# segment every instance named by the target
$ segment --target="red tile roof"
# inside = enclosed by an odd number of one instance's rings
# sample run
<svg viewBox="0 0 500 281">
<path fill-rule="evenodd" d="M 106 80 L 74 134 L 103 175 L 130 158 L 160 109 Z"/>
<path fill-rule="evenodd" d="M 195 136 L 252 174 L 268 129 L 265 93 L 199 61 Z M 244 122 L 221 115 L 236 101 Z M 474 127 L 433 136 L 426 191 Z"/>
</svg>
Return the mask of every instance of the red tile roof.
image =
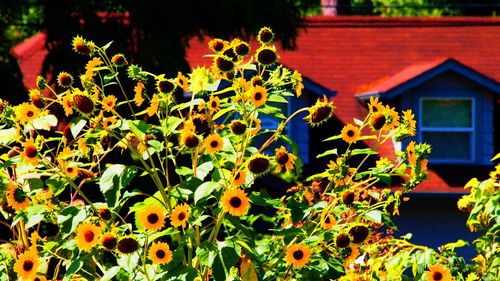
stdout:
<svg viewBox="0 0 500 281">
<path fill-rule="evenodd" d="M 367 111 L 354 96 L 355 92 L 375 86 L 386 87 L 385 81 L 401 81 L 425 68 L 430 67 L 446 58 L 453 58 L 496 81 L 500 81 L 500 18 L 488 17 L 395 18 L 348 16 L 337 17 L 307 17 L 306 29 L 301 30 L 296 41 L 297 49 L 293 51 L 278 49 L 283 64 L 298 71 L 313 81 L 329 89 L 337 91 L 335 102 L 337 106 L 337 117 L 344 123 L 351 123 L 353 117 L 362 118 Z M 32 88 L 46 52 L 43 48 L 42 34 L 38 36 L 35 43 L 23 43 L 12 51 L 20 60 L 20 66 L 25 76 L 26 86 Z M 208 51 L 207 44 L 209 39 L 192 38 L 186 57 L 192 66 L 212 64 L 210 58 L 203 57 Z M 430 179 L 422 185 L 421 190 L 437 192 L 462 191 L 462 188 L 451 188 L 438 174 L 431 171 Z M 387 155 L 392 153 L 392 147 L 387 147 L 380 153 Z M 403 70 L 412 65 L 417 67 Z M 257 44 L 253 42 L 251 47 L 255 48 Z M 425 62 L 432 62 L 430 66 Z"/>
<path fill-rule="evenodd" d="M 12 55 L 16 57 L 18 61 L 19 66 L 23 74 L 23 81 L 26 88 L 30 89 L 36 86 L 36 80 L 37 76 L 41 73 L 42 69 L 43 62 L 48 52 L 45 47 L 46 33 L 38 33 L 21 43 L 15 46 L 11 51 Z"/>
</svg>

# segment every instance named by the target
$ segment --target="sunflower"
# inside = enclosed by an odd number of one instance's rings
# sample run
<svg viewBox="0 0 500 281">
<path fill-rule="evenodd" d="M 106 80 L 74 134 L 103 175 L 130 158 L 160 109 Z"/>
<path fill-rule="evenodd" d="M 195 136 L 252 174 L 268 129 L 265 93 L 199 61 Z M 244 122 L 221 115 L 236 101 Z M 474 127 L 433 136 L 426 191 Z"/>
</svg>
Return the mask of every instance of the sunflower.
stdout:
<svg viewBox="0 0 500 281">
<path fill-rule="evenodd" d="M 37 119 L 40 113 L 40 110 L 35 105 L 28 103 L 24 103 L 19 105 L 15 108 L 16 121 L 17 120 L 22 124 L 33 121 L 33 120 Z"/>
<path fill-rule="evenodd" d="M 76 230 L 76 241 L 78 248 L 84 251 L 89 252 L 95 246 L 99 243 L 101 234 L 102 232 L 101 227 L 95 225 L 91 223 L 81 223 Z"/>
<path fill-rule="evenodd" d="M 62 99 L 62 105 L 66 116 L 73 114 L 73 110 L 72 105 L 73 101 L 72 97 L 69 95 L 65 95 Z"/>
<path fill-rule="evenodd" d="M 83 114 L 87 115 L 93 112 L 95 108 L 94 103 L 91 98 L 88 94 L 86 90 L 82 91 L 79 89 L 75 89 L 75 93 L 73 94 L 72 99 L 73 103 L 78 111 Z"/>
<path fill-rule="evenodd" d="M 110 126 L 111 126 L 117 123 L 117 118 L 115 116 L 111 116 L 103 119 L 101 123 L 103 128 L 106 130 L 109 130 Z"/>
<path fill-rule="evenodd" d="M 386 118 L 384 114 L 380 112 L 375 112 L 371 115 L 370 122 L 370 126 L 371 126 L 373 130 L 377 131 L 381 129 L 385 125 L 386 121 Z"/>
<path fill-rule="evenodd" d="M 168 244 L 163 242 L 158 242 L 152 244 L 149 249 L 148 254 L 149 259 L 154 263 L 152 264 L 165 264 L 169 263 L 172 259 L 172 253 L 170 249 Z"/>
<path fill-rule="evenodd" d="M 233 63 L 232 59 L 227 56 L 222 54 L 219 54 L 214 57 L 213 67 L 222 73 L 226 73 L 231 72 L 234 70 L 235 66 L 234 61 Z"/>
<path fill-rule="evenodd" d="M 193 93 L 194 94 L 196 94 L 206 89 L 206 88 L 209 84 L 211 79 L 209 70 L 207 68 L 203 67 L 196 67 L 189 76 L 189 91 Z"/>
<path fill-rule="evenodd" d="M 32 104 L 36 106 L 38 108 L 43 109 L 45 105 L 45 102 L 42 95 L 38 89 L 31 89 L 28 94 Z"/>
<path fill-rule="evenodd" d="M 241 135 L 246 131 L 247 127 L 246 123 L 242 120 L 233 120 L 230 125 L 230 128 L 232 132 L 236 135 Z"/>
<path fill-rule="evenodd" d="M 355 225 L 349 229 L 349 233 L 352 242 L 357 244 L 365 241 L 369 234 L 369 228 L 364 225 Z"/>
<path fill-rule="evenodd" d="M 370 113 L 379 112 L 384 110 L 384 106 L 380 103 L 378 97 L 375 97 L 375 99 L 372 95 L 372 97 L 370 97 L 368 106 Z"/>
<path fill-rule="evenodd" d="M 137 216 L 136 221 L 138 228 L 147 230 L 152 231 L 156 231 L 160 229 L 164 226 L 165 220 L 165 210 L 161 206 L 157 205 L 146 205 L 140 210 L 135 212 Z"/>
<path fill-rule="evenodd" d="M 239 170 L 232 178 L 231 182 L 231 186 L 233 187 L 237 187 L 245 183 L 246 181 L 247 174 L 246 171 L 242 170 Z"/>
<path fill-rule="evenodd" d="M 169 79 L 165 79 L 164 76 L 165 75 L 159 75 L 157 78 L 156 86 L 159 93 L 168 94 L 172 93 L 175 89 L 176 87 L 176 83 Z"/>
<path fill-rule="evenodd" d="M 36 281 L 47 281 L 46 277 L 42 275 L 37 275 L 31 280 Z"/>
<path fill-rule="evenodd" d="M 81 154 L 81 155 L 85 156 L 87 155 L 89 151 L 89 147 L 88 146 L 85 138 L 82 137 L 77 140 L 78 150 Z"/>
<path fill-rule="evenodd" d="M 112 112 L 114 107 L 115 107 L 117 100 L 117 98 L 113 95 L 107 95 L 109 96 L 105 96 L 102 101 L 103 110 L 107 112 Z"/>
<path fill-rule="evenodd" d="M 257 107 L 261 106 L 265 104 L 267 100 L 267 91 L 264 87 L 260 86 L 255 86 L 251 91 L 251 100 L 255 107 Z"/>
<path fill-rule="evenodd" d="M 154 94 L 152 99 L 150 103 L 150 105 L 146 110 L 146 112 L 148 115 L 150 117 L 157 113 L 157 112 L 159 108 L 160 103 L 158 94 Z"/>
<path fill-rule="evenodd" d="M 247 167 L 249 171 L 256 175 L 261 175 L 267 172 L 269 168 L 270 164 L 270 161 L 268 157 L 264 155 L 259 153 L 260 154 L 255 154 L 250 158 L 248 162 Z"/>
<path fill-rule="evenodd" d="M 383 111 L 386 117 L 386 122 L 383 128 L 383 130 L 387 130 L 387 131 L 391 130 L 395 128 L 400 124 L 399 120 L 399 116 L 397 111 L 393 108 L 391 108 L 388 106 L 386 106 Z"/>
<path fill-rule="evenodd" d="M 241 57 L 245 57 L 249 54 L 251 49 L 249 44 L 247 42 L 241 41 L 236 41 L 238 42 L 234 43 L 234 47 L 233 47 L 236 54 Z"/>
<path fill-rule="evenodd" d="M 243 190 L 237 189 L 227 189 L 221 198 L 221 202 L 223 210 L 228 213 L 234 216 L 241 216 L 245 214 L 248 210 L 250 208 L 250 204 L 248 198 Z"/>
<path fill-rule="evenodd" d="M 37 158 L 38 153 L 37 148 L 34 143 L 34 139 L 29 139 L 23 143 L 24 150 L 20 153 L 20 157 L 21 161 L 27 164 L 34 166 L 38 165 L 38 156 Z"/>
<path fill-rule="evenodd" d="M 206 149 L 209 153 L 213 154 L 222 149 L 223 145 L 223 139 L 217 134 L 212 134 L 205 138 L 204 143 Z"/>
<path fill-rule="evenodd" d="M 220 101 L 219 97 L 213 95 L 211 96 L 210 97 L 208 103 L 207 102 L 209 110 L 213 112 L 219 110 L 220 108 Z"/>
<path fill-rule="evenodd" d="M 210 50 L 211 49 L 214 53 L 218 53 L 224 50 L 225 49 L 229 46 L 229 42 L 226 41 L 218 38 L 213 38 L 215 39 L 210 40 L 208 44 Z"/>
<path fill-rule="evenodd" d="M 74 163 L 69 163 L 66 161 L 65 161 L 61 163 L 61 167 L 63 171 L 67 177 L 72 178 L 76 177 L 78 174 L 78 168 L 76 164 Z"/>
<path fill-rule="evenodd" d="M 428 281 L 449 281 L 453 280 L 452 276 L 449 269 L 446 266 L 439 264 L 428 265 L 430 271 L 425 271 L 425 277 L 426 275 Z"/>
<path fill-rule="evenodd" d="M 134 92 L 135 94 L 133 100 L 135 102 L 136 106 L 141 106 L 144 101 L 143 95 L 143 91 L 145 88 L 144 84 L 142 82 L 138 82 L 136 86 L 134 88 Z"/>
<path fill-rule="evenodd" d="M 95 76 L 95 68 L 96 68 L 103 64 L 103 62 L 99 57 L 95 57 L 88 61 L 85 67 L 86 70 L 85 75 L 87 78 L 88 79 L 92 79 L 93 76 Z"/>
<path fill-rule="evenodd" d="M 30 250 L 20 254 L 19 255 L 14 265 L 14 270 L 19 278 L 23 280 L 28 280 L 32 279 L 36 277 L 38 268 L 40 264 L 38 258 L 38 254 L 36 250 Z"/>
<path fill-rule="evenodd" d="M 119 53 L 119 54 L 114 55 L 111 59 L 111 61 L 114 65 L 119 66 L 123 66 L 128 64 L 128 62 L 125 57 L 124 55 Z"/>
<path fill-rule="evenodd" d="M 9 182 L 7 190 L 5 191 L 5 195 L 7 199 L 7 203 L 14 209 L 18 211 L 26 209 L 30 204 L 30 201 L 28 196 L 22 188 L 15 183 L 13 182 Z"/>
<path fill-rule="evenodd" d="M 349 236 L 348 235 L 344 233 L 339 233 L 341 234 L 338 234 L 335 240 L 336 247 L 340 248 L 344 248 L 348 247 L 351 241 Z"/>
<path fill-rule="evenodd" d="M 274 34 L 272 30 L 271 29 L 267 27 L 264 27 L 260 29 L 257 36 L 257 40 L 262 44 L 268 44 L 272 42 L 274 38 Z"/>
<path fill-rule="evenodd" d="M 70 74 L 66 72 L 60 72 L 57 77 L 57 79 L 58 85 L 64 88 L 67 88 L 71 86 L 73 82 L 73 76 Z"/>
<path fill-rule="evenodd" d="M 316 101 L 315 105 L 309 108 L 308 109 L 309 114 L 304 118 L 312 127 L 317 126 L 329 120 L 333 116 L 335 111 L 335 107 L 332 101 L 325 97 L 321 97 Z"/>
<path fill-rule="evenodd" d="M 256 52 L 255 56 L 255 60 L 260 64 L 266 66 L 270 66 L 275 64 L 279 59 L 279 58 L 278 54 L 277 54 L 274 46 L 261 46 Z"/>
<path fill-rule="evenodd" d="M 181 226 L 184 228 L 186 225 L 186 223 L 189 218 L 190 212 L 191 210 L 189 206 L 185 204 L 180 204 L 175 207 L 172 211 L 171 218 L 171 222 L 172 226 L 177 227 Z"/>
<path fill-rule="evenodd" d="M 73 50 L 83 55 L 89 55 L 91 51 L 88 45 L 87 41 L 80 36 L 77 36 L 73 38 L 72 42 Z"/>
<path fill-rule="evenodd" d="M 300 244 L 293 244 L 287 249 L 285 259 L 287 263 L 291 265 L 295 268 L 299 268 L 302 267 L 308 263 L 310 259 L 310 257 L 312 253 L 311 249 L 306 245 L 302 243 L 298 243 Z"/>
<path fill-rule="evenodd" d="M 409 164 L 414 165 L 416 165 L 417 159 L 416 153 L 415 150 L 415 142 L 411 140 L 406 149 L 406 153 Z"/>
<path fill-rule="evenodd" d="M 414 118 L 414 115 L 410 109 L 407 110 L 402 112 L 403 114 L 403 123 L 407 125 L 409 134 L 411 136 L 415 136 L 416 134 L 416 122 Z"/>
<path fill-rule="evenodd" d="M 283 166 L 285 167 L 286 171 L 289 171 L 293 169 L 294 163 L 296 159 L 296 156 L 292 154 L 289 154 L 284 146 L 279 147 L 281 148 L 275 149 L 276 159 L 278 164 L 276 168 L 276 173 L 280 172 Z"/>
<path fill-rule="evenodd" d="M 342 130 L 341 133 L 342 139 L 346 142 L 350 144 L 355 143 L 357 142 L 360 136 L 360 132 L 359 128 L 351 124 L 347 124 Z"/>
<path fill-rule="evenodd" d="M 185 76 L 180 72 L 178 72 L 177 79 L 177 85 L 185 91 L 187 91 L 189 89 L 189 85 L 187 77 Z"/>
<path fill-rule="evenodd" d="M 117 244 L 116 235 L 109 233 L 105 234 L 101 237 L 101 243 L 105 249 L 110 250 L 112 250 L 116 248 Z"/>
<path fill-rule="evenodd" d="M 324 229 L 328 230 L 332 229 L 336 222 L 335 216 L 334 216 L 331 214 L 327 214 L 322 217 L 321 226 Z"/>
</svg>

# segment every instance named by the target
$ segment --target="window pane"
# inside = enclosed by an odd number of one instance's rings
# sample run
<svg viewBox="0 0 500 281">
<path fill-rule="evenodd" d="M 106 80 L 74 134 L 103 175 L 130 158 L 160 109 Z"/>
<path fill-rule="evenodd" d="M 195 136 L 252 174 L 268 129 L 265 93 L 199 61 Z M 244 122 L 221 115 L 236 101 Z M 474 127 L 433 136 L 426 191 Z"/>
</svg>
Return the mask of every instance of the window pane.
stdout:
<svg viewBox="0 0 500 281">
<path fill-rule="evenodd" d="M 422 127 L 466 127 L 468 128 L 472 126 L 472 100 L 432 100 L 426 99 L 422 101 Z"/>
<path fill-rule="evenodd" d="M 466 132 L 422 132 L 423 141 L 428 143 L 432 146 L 432 150 L 430 156 L 429 154 L 429 159 L 441 160 L 460 161 L 466 161 L 472 159 L 470 142 L 470 133 Z"/>
</svg>

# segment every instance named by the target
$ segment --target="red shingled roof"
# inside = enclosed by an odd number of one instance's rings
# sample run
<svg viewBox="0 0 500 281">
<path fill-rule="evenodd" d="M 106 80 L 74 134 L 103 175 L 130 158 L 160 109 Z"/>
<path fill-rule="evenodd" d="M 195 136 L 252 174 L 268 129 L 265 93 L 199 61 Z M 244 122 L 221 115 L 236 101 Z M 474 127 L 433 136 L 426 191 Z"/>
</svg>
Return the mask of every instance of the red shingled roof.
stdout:
<svg viewBox="0 0 500 281">
<path fill-rule="evenodd" d="M 298 71 L 315 82 L 329 89 L 337 91 L 335 102 L 337 106 L 337 117 L 344 123 L 351 123 L 353 117 L 362 118 L 367 111 L 354 96 L 360 89 L 388 86 L 383 82 L 404 80 L 425 68 L 437 65 L 445 58 L 452 58 L 496 81 L 500 81 L 500 18 L 488 17 L 395 18 L 348 16 L 307 18 L 306 29 L 301 30 L 296 41 L 297 49 L 293 51 L 284 51 L 277 47 L 283 64 Z M 33 87 L 42 61 L 46 54 L 40 34 L 35 43 L 25 43 L 27 47 L 18 46 L 12 51 L 20 60 L 20 66 L 25 76 L 26 87 Z M 192 38 L 186 57 L 192 66 L 212 64 L 210 58 L 202 57 L 209 52 L 207 46 L 209 38 L 201 41 L 197 38 Z M 423 191 L 442 192 L 463 191 L 459 188 L 451 188 L 438 174 L 431 171 L 431 177 L 419 189 Z M 393 154 L 392 147 L 385 147 L 384 155 Z M 28 61 L 26 53 L 32 54 Z M 251 44 L 253 48 L 257 46 L 255 42 Z M 414 70 L 410 66 L 417 66 Z"/>
<path fill-rule="evenodd" d="M 37 76 L 41 73 L 42 69 L 43 62 L 48 52 L 45 47 L 46 33 L 38 33 L 21 43 L 14 47 L 11 51 L 12 55 L 16 57 L 18 61 L 19 66 L 23 74 L 23 81 L 26 88 L 30 89 L 36 86 L 36 80 Z"/>
</svg>

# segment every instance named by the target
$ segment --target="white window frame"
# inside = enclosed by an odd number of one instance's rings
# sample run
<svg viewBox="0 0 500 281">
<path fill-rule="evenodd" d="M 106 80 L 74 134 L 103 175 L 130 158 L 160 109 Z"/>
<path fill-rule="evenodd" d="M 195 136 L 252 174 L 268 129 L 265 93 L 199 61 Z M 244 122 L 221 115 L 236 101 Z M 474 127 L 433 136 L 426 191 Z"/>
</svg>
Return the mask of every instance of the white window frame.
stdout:
<svg viewBox="0 0 500 281">
<path fill-rule="evenodd" d="M 419 125 L 418 134 L 418 138 L 419 142 L 423 142 L 423 132 L 441 132 L 445 133 L 460 132 L 466 132 L 470 133 L 470 140 L 469 145 L 470 159 L 464 160 L 451 159 L 441 158 L 432 158 L 432 151 L 429 156 L 429 160 L 431 163 L 442 164 L 454 163 L 458 164 L 463 163 L 471 163 L 475 161 L 475 120 L 476 122 L 475 102 L 476 102 L 474 97 L 421 97 L 419 100 L 419 116 L 418 121 Z M 422 118 L 424 113 L 423 110 L 423 103 L 427 100 L 467 100 L 471 101 L 471 127 L 424 127 Z"/>
</svg>

